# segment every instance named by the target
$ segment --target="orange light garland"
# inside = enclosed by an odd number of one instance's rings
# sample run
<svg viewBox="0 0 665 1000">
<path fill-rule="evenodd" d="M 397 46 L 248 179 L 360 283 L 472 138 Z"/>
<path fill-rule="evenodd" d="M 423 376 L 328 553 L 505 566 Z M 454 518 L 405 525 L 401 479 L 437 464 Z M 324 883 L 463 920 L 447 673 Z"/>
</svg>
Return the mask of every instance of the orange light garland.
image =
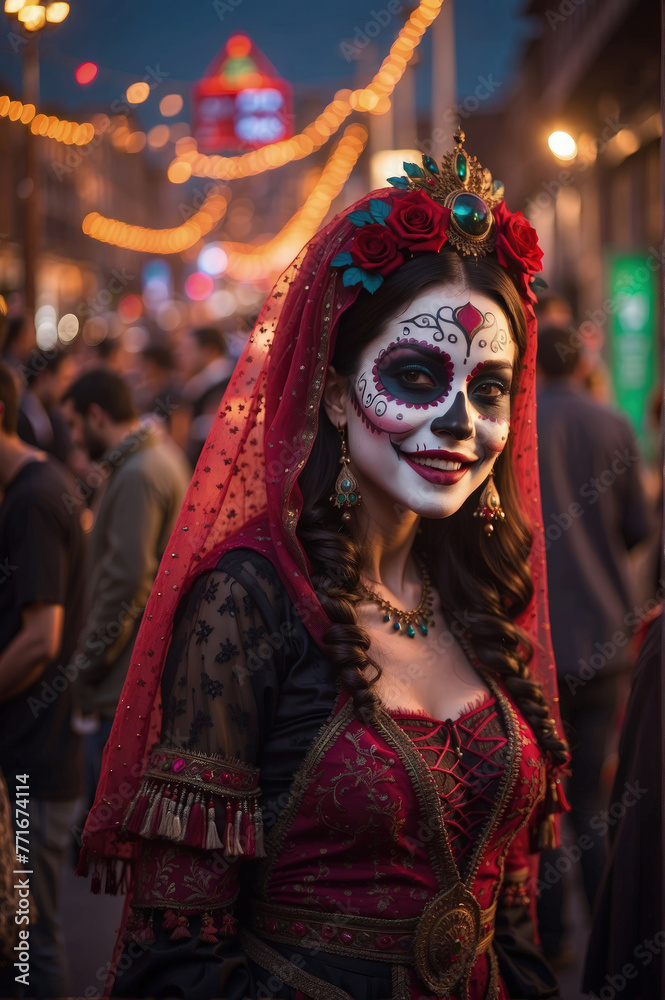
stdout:
<svg viewBox="0 0 665 1000">
<path fill-rule="evenodd" d="M 255 175 L 305 157 L 317 150 L 339 129 L 346 118 L 354 111 L 384 114 L 390 107 L 389 97 L 402 76 L 407 65 L 426 30 L 439 13 L 444 0 L 421 0 L 400 32 L 378 71 L 366 88 L 340 91 L 315 120 L 300 133 L 289 139 L 266 145 L 257 150 L 235 156 L 205 155 L 194 149 L 176 157 L 169 168 L 169 179 L 176 183 L 183 183 L 192 175 L 226 180 Z"/>
<path fill-rule="evenodd" d="M 265 243 L 254 247 L 236 243 L 225 243 L 224 247 L 228 260 L 225 276 L 240 281 L 261 281 L 272 277 L 285 268 L 316 232 L 327 213 L 333 200 L 341 192 L 366 144 L 368 133 L 364 126 L 357 124 L 348 127 L 302 207 L 295 214 L 275 236 Z"/>
<path fill-rule="evenodd" d="M 162 255 L 178 253 L 188 249 L 194 245 L 217 225 L 225 213 L 228 202 L 226 198 L 217 187 L 208 194 L 200 209 L 189 219 L 180 225 L 169 229 L 157 230 L 124 223 L 118 220 L 105 217 L 96 212 L 90 213 L 84 218 L 82 225 L 83 232 L 95 239 L 126 249 Z"/>
<path fill-rule="evenodd" d="M 347 129 L 304 204 L 275 237 L 258 247 L 254 247 L 233 243 L 225 245 L 229 259 L 226 274 L 237 280 L 259 280 L 270 276 L 287 264 L 315 232 L 327 213 L 332 202 L 342 189 L 365 146 L 368 132 L 362 125 L 351 125 Z M 217 225 L 226 211 L 228 201 L 216 188 L 206 198 L 199 212 L 180 226 L 165 230 L 156 230 L 130 225 L 92 213 L 86 216 L 82 225 L 84 233 L 97 240 L 127 249 L 164 255 L 181 252 L 193 246 Z"/>
<path fill-rule="evenodd" d="M 0 97 L 0 117 L 7 117 L 10 121 L 19 122 L 30 127 L 31 132 L 54 139 L 67 145 L 75 145 L 82 146 L 88 144 L 92 139 L 95 133 L 94 126 L 90 123 L 78 123 L 59 119 L 55 116 L 48 116 L 42 113 L 37 113 L 34 105 L 11 99 L 6 95 Z"/>
</svg>

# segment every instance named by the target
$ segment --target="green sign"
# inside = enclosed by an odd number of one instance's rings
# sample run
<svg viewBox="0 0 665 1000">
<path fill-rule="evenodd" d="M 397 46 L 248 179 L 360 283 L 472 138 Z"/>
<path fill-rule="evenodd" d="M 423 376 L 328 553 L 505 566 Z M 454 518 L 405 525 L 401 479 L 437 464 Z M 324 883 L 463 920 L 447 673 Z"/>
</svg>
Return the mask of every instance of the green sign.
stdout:
<svg viewBox="0 0 665 1000">
<path fill-rule="evenodd" d="M 645 410 L 657 381 L 657 326 L 656 303 L 658 272 L 647 265 L 655 263 L 647 254 L 615 256 L 610 260 L 609 277 L 609 299 L 611 304 L 610 343 L 612 380 L 617 405 L 632 422 L 639 436 L 643 435 Z"/>
</svg>

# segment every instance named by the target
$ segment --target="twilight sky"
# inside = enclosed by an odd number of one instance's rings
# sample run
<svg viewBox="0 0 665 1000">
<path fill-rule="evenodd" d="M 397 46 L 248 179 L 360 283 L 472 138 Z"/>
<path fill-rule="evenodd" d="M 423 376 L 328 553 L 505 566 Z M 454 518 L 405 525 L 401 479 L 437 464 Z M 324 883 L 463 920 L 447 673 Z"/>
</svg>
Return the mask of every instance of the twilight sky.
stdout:
<svg viewBox="0 0 665 1000">
<path fill-rule="evenodd" d="M 277 4 L 272 0 L 71 0 L 69 20 L 41 37 L 41 97 L 63 103 L 70 111 L 87 102 L 105 106 L 121 96 L 128 85 L 155 68 L 169 76 L 145 104 L 135 110 L 147 128 L 161 119 L 156 105 L 163 94 L 179 90 L 185 97 L 192 82 L 198 79 L 231 33 L 240 30 L 247 32 L 285 78 L 293 84 L 296 94 L 310 88 L 327 101 L 338 87 L 353 85 L 355 64 L 346 60 L 340 45 L 373 18 L 372 10 L 391 18 L 374 41 L 383 58 L 406 16 L 405 2 L 394 16 L 387 13 L 387 0 L 340 0 L 319 4 L 297 0 Z M 473 92 L 480 75 L 492 74 L 502 83 L 507 80 L 531 26 L 521 15 L 526 0 L 458 0 L 455 12 L 459 99 Z M 12 49 L 11 26 L 0 34 L 0 77 L 17 88 L 20 81 L 20 59 Z M 431 53 L 427 35 L 418 51 L 421 58 L 418 89 L 420 107 L 427 107 Z M 100 64 L 99 76 L 89 87 L 76 84 L 73 71 L 86 59 Z M 397 0 L 392 0 L 392 10 L 398 8 Z"/>
</svg>

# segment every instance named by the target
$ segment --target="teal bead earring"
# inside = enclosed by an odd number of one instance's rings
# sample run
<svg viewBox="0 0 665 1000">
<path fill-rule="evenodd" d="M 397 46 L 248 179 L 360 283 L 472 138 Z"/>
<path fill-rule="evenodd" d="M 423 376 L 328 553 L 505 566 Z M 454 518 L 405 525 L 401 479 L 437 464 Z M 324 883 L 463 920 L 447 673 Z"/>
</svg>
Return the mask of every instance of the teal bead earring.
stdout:
<svg viewBox="0 0 665 1000">
<path fill-rule="evenodd" d="M 357 507 L 361 502 L 361 497 L 358 487 L 358 483 L 350 469 L 350 461 L 347 451 L 345 427 L 340 427 L 339 431 L 341 439 L 341 456 L 339 460 L 341 467 L 335 483 L 335 493 L 329 498 L 336 508 L 346 508 Z M 342 515 L 342 519 L 348 522 L 351 518 L 350 512 L 346 509 Z"/>
</svg>

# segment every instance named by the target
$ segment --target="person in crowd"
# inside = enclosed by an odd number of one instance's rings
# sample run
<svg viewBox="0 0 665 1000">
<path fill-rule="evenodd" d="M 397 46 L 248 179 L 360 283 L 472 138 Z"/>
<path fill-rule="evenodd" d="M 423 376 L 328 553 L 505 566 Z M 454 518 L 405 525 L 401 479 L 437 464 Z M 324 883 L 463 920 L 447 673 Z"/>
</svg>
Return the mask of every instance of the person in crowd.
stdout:
<svg viewBox="0 0 665 1000">
<path fill-rule="evenodd" d="M 69 464 L 74 447 L 69 430 L 58 402 L 74 376 L 76 366 L 73 358 L 65 350 L 54 350 L 39 356 L 40 364 L 26 367 L 26 386 L 19 399 L 18 433 L 22 440 L 52 455 L 64 464 Z"/>
<path fill-rule="evenodd" d="M 374 191 L 317 232 L 270 294 L 224 396 L 155 582 L 106 751 L 96 801 L 85 827 L 79 871 L 112 894 L 131 864 L 131 906 L 125 906 L 114 995 L 207 998 L 432 998 L 543 1000 L 559 996 L 556 981 L 536 943 L 529 886 L 537 849 L 554 837 L 559 780 L 569 758 L 558 728 L 555 675 L 549 642 L 535 424 L 536 325 L 531 284 L 543 256 L 529 223 L 504 205 L 503 190 L 464 149 L 461 130 L 441 166 L 426 156 L 389 190 Z"/>
<path fill-rule="evenodd" d="M 538 332 L 538 427 L 540 468 L 552 639 L 559 680 L 560 706 L 572 752 L 572 775 L 567 787 L 572 808 L 571 818 L 576 837 L 587 845 L 580 856 L 586 902 L 592 910 L 605 860 L 604 840 L 593 827 L 593 820 L 606 805 L 607 790 L 602 787 L 601 774 L 622 680 L 630 667 L 629 646 L 635 623 L 630 620 L 635 602 L 628 553 L 650 533 L 650 515 L 641 477 L 640 453 L 634 433 L 625 417 L 589 396 L 577 378 L 579 368 L 579 340 L 571 337 L 571 328 L 551 325 Z M 558 856 L 547 853 L 542 858 L 539 914 L 541 935 L 545 952 L 562 963 L 572 959 L 572 945 L 567 944 L 563 919 L 564 879 L 547 880 L 546 872 L 557 869 Z"/>
<path fill-rule="evenodd" d="M 12 371 L 16 371 L 20 366 L 27 365 L 36 346 L 36 335 L 34 322 L 25 311 L 7 318 L 5 340 L 3 350 L 3 359 Z"/>
<path fill-rule="evenodd" d="M 179 448 L 149 424 L 140 424 L 129 386 L 120 375 L 107 369 L 96 369 L 81 375 L 64 394 L 63 407 L 75 443 L 86 450 L 99 469 L 94 485 L 102 484 L 94 505 L 95 521 L 91 532 L 84 584 L 88 602 L 87 617 L 78 641 L 80 710 L 100 717 L 99 733 L 90 737 L 88 760 L 90 768 L 90 791 L 94 793 L 102 748 L 108 737 L 142 614 L 162 555 L 189 480 L 189 468 Z"/>
<path fill-rule="evenodd" d="M 213 326 L 196 328 L 185 332 L 177 350 L 178 363 L 187 378 L 183 391 L 183 399 L 187 406 L 189 419 L 186 442 L 178 441 L 184 446 L 191 463 L 195 466 L 211 426 L 234 367 L 232 360 L 229 356 L 223 334 L 219 329 Z"/>
<path fill-rule="evenodd" d="M 608 996 L 608 987 L 624 1000 L 643 1000 L 663 997 L 663 964 L 661 960 L 665 938 L 662 920 L 663 850 L 663 770 L 662 653 L 663 625 L 662 602 L 645 615 L 638 632 L 639 651 L 632 676 L 631 689 L 621 733 L 618 764 L 608 810 L 600 816 L 600 830 L 607 833 L 609 844 L 608 859 L 596 903 L 584 970 L 583 989 L 601 996 Z"/>
<path fill-rule="evenodd" d="M 71 729 L 76 661 L 72 659 L 81 623 L 83 596 L 84 540 L 79 513 L 62 500 L 74 494 L 74 480 L 55 459 L 23 442 L 17 435 L 18 400 L 14 379 L 8 367 L 0 362 L 0 485 L 4 494 L 0 506 L 0 768 L 8 785 L 12 812 L 19 834 L 26 825 L 30 834 L 19 841 L 20 861 L 31 873 L 29 880 L 37 918 L 30 930 L 30 982 L 23 995 L 41 997 L 64 996 L 68 992 L 66 966 L 59 915 L 62 870 L 70 847 L 71 826 L 84 790 L 83 742 Z"/>
<path fill-rule="evenodd" d="M 138 410 L 144 414 L 154 414 L 156 418 L 161 419 L 172 436 L 181 437 L 187 434 L 187 426 L 182 433 L 175 426 L 183 417 L 182 396 L 182 380 L 177 376 L 176 361 L 172 349 L 166 345 L 154 344 L 148 346 L 141 351 L 138 357 L 141 383 L 136 393 Z"/>
</svg>

